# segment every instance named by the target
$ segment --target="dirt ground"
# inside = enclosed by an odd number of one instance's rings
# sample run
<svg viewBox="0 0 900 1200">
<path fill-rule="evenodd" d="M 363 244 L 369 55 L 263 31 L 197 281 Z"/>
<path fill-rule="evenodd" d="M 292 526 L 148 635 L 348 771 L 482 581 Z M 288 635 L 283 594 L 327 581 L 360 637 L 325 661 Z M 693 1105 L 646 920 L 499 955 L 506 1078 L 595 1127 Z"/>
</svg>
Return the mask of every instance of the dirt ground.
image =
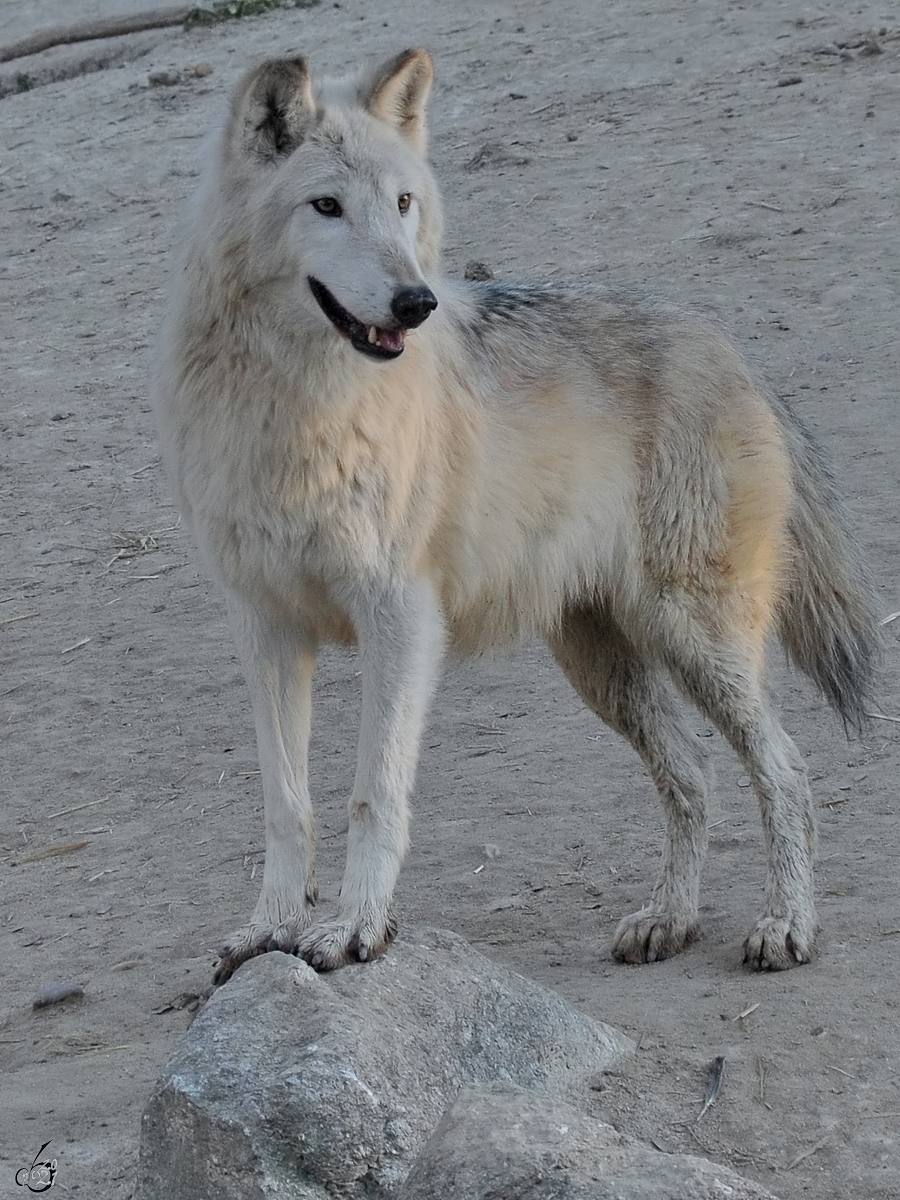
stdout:
<svg viewBox="0 0 900 1200">
<path fill-rule="evenodd" d="M 897 158 L 900 130 L 900 10 L 887 4 L 639 0 L 382 4 L 343 0 L 188 32 L 176 29 L 57 51 L 0 66 L 0 281 L 3 467 L 0 494 L 0 726 L 3 732 L 0 822 L 0 1194 L 12 1194 L 14 1175 L 47 1141 L 59 1167 L 54 1194 L 120 1200 L 130 1197 L 141 1111 L 165 1060 L 192 1017 L 179 998 L 208 988 L 215 948 L 252 908 L 260 884 L 263 828 L 250 712 L 220 603 L 181 530 L 159 466 L 145 380 L 177 214 L 194 185 L 201 138 L 243 69 L 258 58 L 299 48 L 324 72 L 415 44 L 429 46 L 437 63 L 432 152 L 447 204 L 447 270 L 483 259 L 501 277 L 631 281 L 717 308 L 776 389 L 789 397 L 833 458 L 886 618 L 899 610 L 896 326 L 900 265 Z M 614 964 L 608 948 L 617 920 L 649 896 L 663 832 L 654 792 L 633 752 L 585 711 L 539 645 L 509 659 L 449 663 L 429 725 L 415 799 L 414 843 L 397 895 L 405 922 L 444 926 L 640 1041 L 636 1058 L 598 1084 L 595 1114 L 663 1149 L 705 1154 L 758 1180 L 785 1200 L 896 1200 L 900 1195 L 900 896 L 898 892 L 898 622 L 887 625 L 876 721 L 850 741 L 810 688 L 773 658 L 773 682 L 787 726 L 809 762 L 820 816 L 820 953 L 812 966 L 762 977 L 741 969 L 740 945 L 761 903 L 763 856 L 755 805 L 740 766 L 705 726 L 718 776 L 703 900 L 704 937 L 676 960 L 635 969 Z M 339 883 L 358 703 L 353 653 L 328 651 L 318 672 L 312 774 L 322 833 L 320 878 L 327 903 Z M 59 18 L 60 4 L 0 2 L 0 42 Z M 34 1011 L 31 1002 L 44 984 L 77 982 L 84 998 Z M 720 1098 L 698 1124 L 710 1063 L 726 1058 Z M 128 3 L 67 3 L 66 20 Z M 177 71 L 175 83 L 149 87 L 150 71 Z M 213 69 L 202 78 L 183 69 L 201 61 Z"/>
</svg>

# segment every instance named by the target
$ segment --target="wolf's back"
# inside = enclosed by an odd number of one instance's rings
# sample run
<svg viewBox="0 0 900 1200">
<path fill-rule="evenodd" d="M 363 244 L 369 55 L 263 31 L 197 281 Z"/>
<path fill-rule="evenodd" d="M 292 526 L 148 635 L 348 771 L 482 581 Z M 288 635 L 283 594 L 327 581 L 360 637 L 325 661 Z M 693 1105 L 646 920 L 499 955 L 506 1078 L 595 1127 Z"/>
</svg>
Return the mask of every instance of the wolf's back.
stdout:
<svg viewBox="0 0 900 1200">
<path fill-rule="evenodd" d="M 818 448 L 781 398 L 774 402 L 787 443 L 792 466 L 795 495 L 788 526 L 791 565 L 778 610 L 779 635 L 791 659 L 815 683 L 848 726 L 860 727 L 864 722 L 869 701 L 878 641 L 873 598 L 845 523 L 842 506 L 832 478 Z"/>
</svg>

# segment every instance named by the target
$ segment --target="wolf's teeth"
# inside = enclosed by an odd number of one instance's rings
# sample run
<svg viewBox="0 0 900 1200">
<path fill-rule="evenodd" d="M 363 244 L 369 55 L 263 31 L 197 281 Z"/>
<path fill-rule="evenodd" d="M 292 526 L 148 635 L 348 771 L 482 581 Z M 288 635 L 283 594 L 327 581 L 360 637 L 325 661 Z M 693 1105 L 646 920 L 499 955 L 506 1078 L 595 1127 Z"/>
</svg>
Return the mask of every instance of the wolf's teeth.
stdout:
<svg viewBox="0 0 900 1200">
<path fill-rule="evenodd" d="M 368 331 L 368 342 L 373 345 L 377 344 L 377 327 L 371 326 Z"/>
</svg>

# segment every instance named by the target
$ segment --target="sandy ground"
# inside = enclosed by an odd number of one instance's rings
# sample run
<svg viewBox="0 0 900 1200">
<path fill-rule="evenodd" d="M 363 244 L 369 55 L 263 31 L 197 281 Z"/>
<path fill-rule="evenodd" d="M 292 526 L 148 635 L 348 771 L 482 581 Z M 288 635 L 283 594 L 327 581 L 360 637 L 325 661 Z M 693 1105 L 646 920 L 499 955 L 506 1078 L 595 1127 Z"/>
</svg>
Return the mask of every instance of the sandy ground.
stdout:
<svg viewBox="0 0 900 1200">
<path fill-rule="evenodd" d="M 54 1194 L 120 1200 L 130 1195 L 141 1110 L 166 1058 L 191 1018 L 178 997 L 208 988 L 214 949 L 253 907 L 261 874 L 261 804 L 248 702 L 218 600 L 181 531 L 158 465 L 145 379 L 176 218 L 195 182 L 200 138 L 245 66 L 266 55 L 299 48 L 323 71 L 420 43 L 436 56 L 433 155 L 448 203 L 447 269 L 460 274 L 470 258 L 487 261 L 500 277 L 629 280 L 716 307 L 777 389 L 789 397 L 833 457 L 886 617 L 899 609 L 896 396 L 900 11 L 882 4 L 731 2 L 419 3 L 402 7 L 345 0 L 187 33 L 174 29 L 104 46 L 108 68 L 0 99 L 2 487 L 0 491 L 0 726 L 3 736 L 0 824 L 0 953 L 6 965 L 0 1005 L 0 1191 L 48 1140 L 59 1165 Z M 415 802 L 414 846 L 398 891 L 404 920 L 446 927 L 640 1040 L 637 1057 L 596 1092 L 596 1114 L 664 1149 L 707 1154 L 758 1180 L 786 1200 L 900 1198 L 900 901 L 897 884 L 898 623 L 887 625 L 878 710 L 889 716 L 850 742 L 810 689 L 774 659 L 773 681 L 787 725 L 810 763 L 820 819 L 820 955 L 810 967 L 761 978 L 740 968 L 740 945 L 760 905 L 763 859 L 755 805 L 739 765 L 706 727 L 718 777 L 703 908 L 704 938 L 677 959 L 638 969 L 615 965 L 607 949 L 618 918 L 646 899 L 660 858 L 661 820 L 653 790 L 631 750 L 585 712 L 540 645 L 513 658 L 449 665 L 430 721 Z M 341 869 L 359 687 L 352 653 L 325 653 L 317 678 L 313 774 L 322 833 L 320 882 L 333 900 Z M 0 4 L 0 41 L 60 17 L 58 3 Z M 0 83 L 24 72 L 36 84 L 61 62 L 98 62 L 96 45 L 0 67 Z M 83 985 L 84 998 L 33 1012 L 37 989 L 64 980 Z M 716 1105 L 696 1124 L 711 1061 L 725 1056 L 725 1084 Z M 148 73 L 204 61 L 213 73 L 149 87 Z M 65 17 L 129 5 L 71 3 Z"/>
</svg>

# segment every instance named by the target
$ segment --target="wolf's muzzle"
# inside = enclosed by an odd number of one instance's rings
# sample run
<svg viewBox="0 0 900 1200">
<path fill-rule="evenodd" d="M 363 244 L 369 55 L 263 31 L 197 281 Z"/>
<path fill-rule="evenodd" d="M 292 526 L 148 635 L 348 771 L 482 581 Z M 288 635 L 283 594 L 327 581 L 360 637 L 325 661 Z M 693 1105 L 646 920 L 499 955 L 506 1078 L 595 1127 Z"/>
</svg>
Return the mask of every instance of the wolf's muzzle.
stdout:
<svg viewBox="0 0 900 1200">
<path fill-rule="evenodd" d="M 389 329 L 363 323 L 341 305 L 336 298 L 322 282 L 309 275 L 308 282 L 311 291 L 319 306 L 338 331 L 349 340 L 354 349 L 375 359 L 390 359 L 398 357 L 405 348 L 405 332 L 421 324 L 439 302 L 425 285 L 400 290 L 392 299 L 391 310 L 398 327 Z"/>
<path fill-rule="evenodd" d="M 403 329 L 410 329 L 418 327 L 438 305 L 437 299 L 427 286 L 422 286 L 406 288 L 396 293 L 391 302 L 391 311 L 393 315 Z"/>
</svg>

